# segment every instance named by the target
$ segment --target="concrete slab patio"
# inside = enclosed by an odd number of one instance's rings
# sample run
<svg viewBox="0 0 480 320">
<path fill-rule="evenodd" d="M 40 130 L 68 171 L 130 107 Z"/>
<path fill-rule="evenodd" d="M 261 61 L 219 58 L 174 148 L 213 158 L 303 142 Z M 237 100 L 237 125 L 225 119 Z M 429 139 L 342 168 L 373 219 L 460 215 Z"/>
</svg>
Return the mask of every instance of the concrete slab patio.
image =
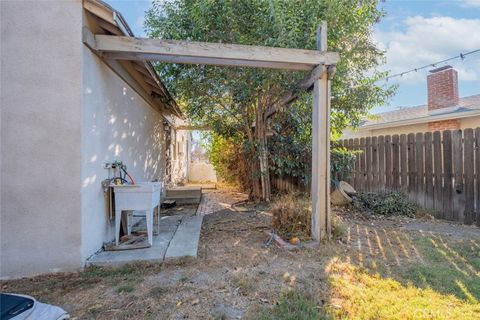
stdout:
<svg viewBox="0 0 480 320">
<path fill-rule="evenodd" d="M 102 251 L 89 258 L 86 263 L 87 266 L 93 265 L 102 266 L 118 267 L 125 264 L 139 261 L 152 262 L 162 262 L 166 259 L 189 257 L 197 258 L 198 245 L 203 217 L 199 216 L 191 216 L 175 215 L 173 216 L 166 216 L 161 218 L 160 229 L 159 234 L 153 237 L 153 245 L 149 248 L 128 250 L 116 251 Z"/>
</svg>

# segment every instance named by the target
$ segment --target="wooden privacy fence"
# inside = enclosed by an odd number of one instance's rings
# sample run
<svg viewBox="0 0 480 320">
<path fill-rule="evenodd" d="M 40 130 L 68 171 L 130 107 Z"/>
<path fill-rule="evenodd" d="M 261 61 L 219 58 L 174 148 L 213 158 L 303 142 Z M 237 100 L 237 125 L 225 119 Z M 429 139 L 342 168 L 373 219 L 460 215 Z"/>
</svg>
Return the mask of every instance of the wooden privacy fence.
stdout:
<svg viewBox="0 0 480 320">
<path fill-rule="evenodd" d="M 408 193 L 409 197 L 425 208 L 433 210 L 437 217 L 471 224 L 475 222 L 480 226 L 480 128 L 450 131 L 395 135 L 349 139 L 342 141 L 343 146 L 350 150 L 355 150 L 359 151 L 355 161 L 353 173 L 349 182 L 359 191 L 373 192 L 387 189 L 392 190 L 402 190 Z"/>
</svg>

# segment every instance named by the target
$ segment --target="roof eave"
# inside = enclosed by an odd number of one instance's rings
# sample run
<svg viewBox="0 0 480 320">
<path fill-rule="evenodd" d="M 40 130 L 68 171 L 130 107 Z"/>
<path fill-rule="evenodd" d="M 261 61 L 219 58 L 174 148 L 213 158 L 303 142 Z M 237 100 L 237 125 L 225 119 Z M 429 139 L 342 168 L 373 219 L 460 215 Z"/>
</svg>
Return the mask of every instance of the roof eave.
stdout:
<svg viewBox="0 0 480 320">
<path fill-rule="evenodd" d="M 145 67 L 151 75 L 153 81 L 157 84 L 158 88 L 162 93 L 165 97 L 167 104 L 168 109 L 177 117 L 184 119 L 185 117 L 175 100 L 170 93 L 161 80 L 158 74 L 155 70 L 152 64 L 148 61 L 142 61 Z M 87 2 L 102 6 L 108 10 L 112 12 L 112 21 L 110 23 L 114 22 L 116 27 L 126 36 L 135 37 L 133 32 L 124 18 L 121 13 L 112 7 L 108 4 L 101 0 L 84 0 L 84 3 Z"/>
<path fill-rule="evenodd" d="M 418 118 L 404 120 L 375 124 L 368 125 L 357 128 L 358 131 L 371 130 L 379 129 L 396 127 L 408 125 L 412 125 L 426 123 L 434 121 L 439 121 L 453 119 L 459 119 L 474 116 L 480 116 L 480 110 L 472 110 L 470 111 L 466 111 L 459 113 L 452 113 L 435 115 L 431 115 Z"/>
</svg>

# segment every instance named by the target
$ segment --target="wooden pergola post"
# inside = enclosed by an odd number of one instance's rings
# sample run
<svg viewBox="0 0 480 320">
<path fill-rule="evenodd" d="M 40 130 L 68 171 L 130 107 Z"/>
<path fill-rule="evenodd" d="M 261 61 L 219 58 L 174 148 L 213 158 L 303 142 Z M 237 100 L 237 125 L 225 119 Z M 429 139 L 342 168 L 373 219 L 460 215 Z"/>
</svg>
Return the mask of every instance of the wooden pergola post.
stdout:
<svg viewBox="0 0 480 320">
<path fill-rule="evenodd" d="M 330 77 L 333 70 L 330 66 L 321 65 L 322 71 L 316 74 L 320 75 L 314 81 L 313 89 L 312 126 L 312 173 L 311 190 L 312 212 L 312 239 L 318 241 L 330 237 L 331 231 L 330 192 Z M 322 52 L 326 52 L 327 48 L 327 27 L 324 21 L 317 31 L 317 49 Z"/>
</svg>

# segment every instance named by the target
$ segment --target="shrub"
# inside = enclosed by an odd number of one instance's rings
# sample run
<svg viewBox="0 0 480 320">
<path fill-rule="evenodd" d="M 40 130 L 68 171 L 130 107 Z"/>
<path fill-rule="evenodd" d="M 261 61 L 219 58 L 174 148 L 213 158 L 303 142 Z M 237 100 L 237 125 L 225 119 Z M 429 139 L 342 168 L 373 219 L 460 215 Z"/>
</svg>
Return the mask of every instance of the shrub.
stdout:
<svg viewBox="0 0 480 320">
<path fill-rule="evenodd" d="M 375 214 L 388 216 L 401 215 L 410 217 L 414 217 L 417 209 L 417 206 L 414 202 L 410 201 L 405 193 L 398 191 L 383 191 L 378 193 L 358 193 L 354 200 L 354 205 L 357 209 L 370 211 Z"/>
<path fill-rule="evenodd" d="M 295 236 L 300 238 L 302 240 L 309 239 L 311 232 L 311 204 L 308 196 L 300 194 L 291 193 L 291 194 L 282 195 L 275 201 L 271 204 L 271 209 L 273 216 L 272 224 L 275 232 L 285 239 L 289 239 Z"/>
<path fill-rule="evenodd" d="M 348 150 L 344 147 L 340 147 L 332 146 L 330 159 L 331 161 L 331 179 L 333 183 L 337 183 L 340 181 L 348 181 L 350 177 L 353 170 L 353 166 L 356 158 L 356 153 Z"/>
</svg>

